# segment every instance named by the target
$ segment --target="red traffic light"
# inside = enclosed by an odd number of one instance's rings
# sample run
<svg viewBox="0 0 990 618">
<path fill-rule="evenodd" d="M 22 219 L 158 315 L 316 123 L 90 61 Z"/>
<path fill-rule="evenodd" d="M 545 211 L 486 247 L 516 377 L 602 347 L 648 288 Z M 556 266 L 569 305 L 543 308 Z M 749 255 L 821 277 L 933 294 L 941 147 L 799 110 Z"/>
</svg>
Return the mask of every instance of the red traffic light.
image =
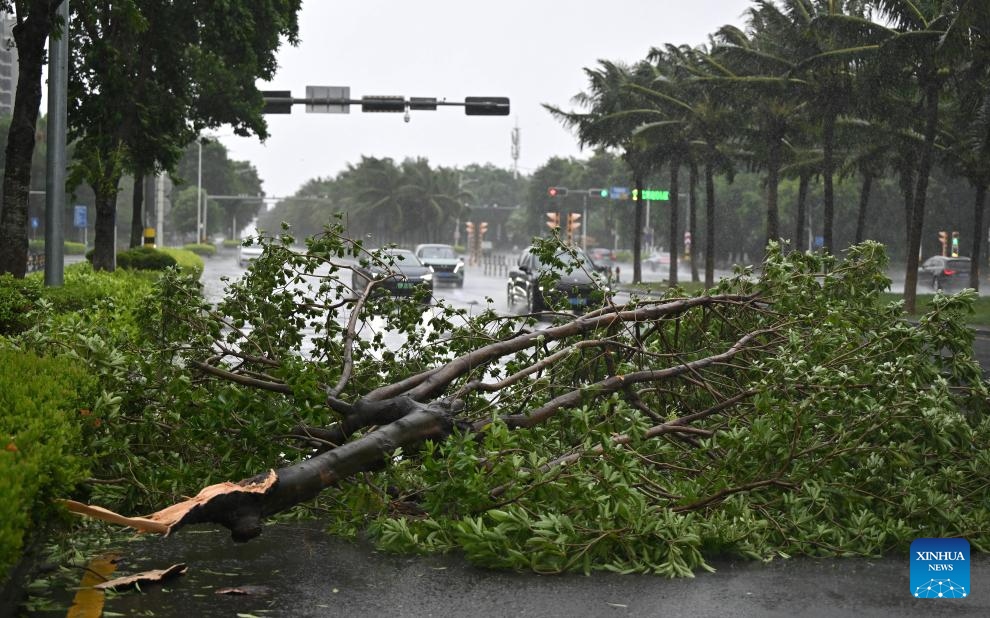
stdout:
<svg viewBox="0 0 990 618">
<path fill-rule="evenodd" d="M 567 195 L 567 189 L 563 187 L 549 187 L 548 190 L 548 195 L 551 197 L 562 197 Z"/>
</svg>

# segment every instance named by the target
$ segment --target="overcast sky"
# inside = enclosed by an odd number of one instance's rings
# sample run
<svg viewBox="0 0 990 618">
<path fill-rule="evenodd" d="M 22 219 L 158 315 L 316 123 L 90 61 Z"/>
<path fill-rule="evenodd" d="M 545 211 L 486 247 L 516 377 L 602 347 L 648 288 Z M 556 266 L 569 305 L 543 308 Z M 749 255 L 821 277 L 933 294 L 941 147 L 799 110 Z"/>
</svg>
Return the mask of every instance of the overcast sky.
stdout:
<svg viewBox="0 0 990 618">
<path fill-rule="evenodd" d="M 463 102 L 465 96 L 508 96 L 512 113 L 506 117 L 465 116 L 462 107 L 442 107 L 435 111 L 413 111 L 407 124 L 401 114 L 364 114 L 354 105 L 349 114 L 313 114 L 297 104 L 290 115 L 268 115 L 270 138 L 263 144 L 256 138 L 239 138 L 221 129 L 217 133 L 233 159 L 250 161 L 258 168 L 267 196 L 291 196 L 309 179 L 335 176 L 363 155 L 390 158 L 425 157 L 432 166 L 463 166 L 476 163 L 512 168 L 511 132 L 517 124 L 521 135 L 519 170 L 528 174 L 554 156 L 589 156 L 578 149 L 575 137 L 540 106 L 543 102 L 574 110 L 571 98 L 588 86 L 583 69 L 596 66 L 599 59 L 632 63 L 644 58 L 651 47 L 669 43 L 700 45 L 723 24 L 741 25 L 750 0 L 624 0 L 551 2 L 546 0 L 502 0 L 488 3 L 459 0 L 424 0 L 408 2 L 305 0 L 300 15 L 300 44 L 295 47 L 285 45 L 279 54 L 279 70 L 272 82 L 259 85 L 265 90 L 290 90 L 295 97 L 304 97 L 306 86 L 349 86 L 352 98 L 379 95 L 423 96 Z"/>
</svg>

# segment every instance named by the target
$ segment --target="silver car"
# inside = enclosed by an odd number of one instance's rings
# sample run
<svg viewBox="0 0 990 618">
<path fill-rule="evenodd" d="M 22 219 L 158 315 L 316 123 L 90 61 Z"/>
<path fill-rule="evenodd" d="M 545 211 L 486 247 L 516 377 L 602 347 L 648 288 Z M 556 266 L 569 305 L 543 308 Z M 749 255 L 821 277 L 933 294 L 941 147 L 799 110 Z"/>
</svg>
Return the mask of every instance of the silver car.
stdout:
<svg viewBox="0 0 990 618">
<path fill-rule="evenodd" d="M 434 275 L 434 284 L 446 283 L 460 287 L 464 286 L 465 266 L 463 258 L 459 257 L 451 245 L 441 244 L 420 244 L 414 249 L 415 256 L 424 264 L 432 268 Z"/>
</svg>

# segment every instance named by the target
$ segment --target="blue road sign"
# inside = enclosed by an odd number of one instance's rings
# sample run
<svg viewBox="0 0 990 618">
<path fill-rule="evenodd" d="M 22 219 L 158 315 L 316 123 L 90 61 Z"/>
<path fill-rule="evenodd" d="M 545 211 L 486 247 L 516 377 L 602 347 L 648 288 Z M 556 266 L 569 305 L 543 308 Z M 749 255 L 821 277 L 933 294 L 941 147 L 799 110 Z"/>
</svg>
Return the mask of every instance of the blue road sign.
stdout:
<svg viewBox="0 0 990 618">
<path fill-rule="evenodd" d="M 87 227 L 87 207 L 84 205 L 74 205 L 74 227 L 79 228 L 83 228 Z"/>
<path fill-rule="evenodd" d="M 629 199 L 629 191 L 628 187 L 610 187 L 610 199 Z"/>
<path fill-rule="evenodd" d="M 40 224 L 39 218 L 37 217 L 31 217 L 30 220 L 30 224 L 32 229 L 38 229 Z"/>
</svg>

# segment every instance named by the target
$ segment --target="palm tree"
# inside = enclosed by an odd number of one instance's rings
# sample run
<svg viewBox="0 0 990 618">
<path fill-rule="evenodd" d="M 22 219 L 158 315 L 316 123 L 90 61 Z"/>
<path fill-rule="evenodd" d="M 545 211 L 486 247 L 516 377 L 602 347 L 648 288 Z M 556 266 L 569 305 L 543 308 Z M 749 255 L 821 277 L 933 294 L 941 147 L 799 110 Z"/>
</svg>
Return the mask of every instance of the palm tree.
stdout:
<svg viewBox="0 0 990 618">
<path fill-rule="evenodd" d="M 801 96 L 807 85 L 803 80 L 791 76 L 794 66 L 788 51 L 777 49 L 777 41 L 761 23 L 764 16 L 756 8 L 749 12 L 750 34 L 732 26 L 723 26 L 715 36 L 715 43 L 709 56 L 710 77 L 699 78 L 711 83 L 719 96 L 732 100 L 737 109 L 747 111 L 742 117 L 749 121 L 739 127 L 735 137 L 748 152 L 751 167 L 766 170 L 766 238 L 768 242 L 779 239 L 778 185 L 782 166 L 790 154 L 790 137 L 794 134 L 808 107 L 807 100 Z"/>
<path fill-rule="evenodd" d="M 544 104 L 545 108 L 566 126 L 576 130 L 581 146 L 588 146 L 620 149 L 621 157 L 631 170 L 637 191 L 642 194 L 645 178 L 655 164 L 654 158 L 645 148 L 645 144 L 634 135 L 638 120 L 626 112 L 635 106 L 635 99 L 627 87 L 631 77 L 630 69 L 622 63 L 600 60 L 598 68 L 584 70 L 589 80 L 589 89 L 574 96 L 572 101 L 587 112 L 567 112 L 555 106 Z M 641 256 L 643 221 L 642 199 L 635 204 L 635 217 L 633 241 L 633 283 L 641 282 Z"/>
<path fill-rule="evenodd" d="M 714 286 L 715 224 L 715 206 L 714 175 L 716 171 L 731 171 L 730 158 L 722 151 L 734 120 L 731 109 L 711 85 L 694 79 L 706 75 L 707 51 L 703 48 L 677 47 L 669 45 L 662 49 L 653 48 L 647 58 L 656 64 L 657 72 L 647 85 L 636 83 L 631 85 L 651 107 L 641 115 L 647 122 L 638 129 L 641 134 L 648 134 L 651 128 L 666 132 L 674 128 L 684 142 L 683 147 L 690 168 L 693 172 L 699 164 L 704 166 L 706 191 L 705 278 L 706 287 Z M 695 181 L 691 180 L 692 209 L 689 215 L 692 238 L 692 270 L 697 262 L 694 258 L 698 236 L 695 231 L 693 197 Z"/>
<path fill-rule="evenodd" d="M 923 143 L 919 153 L 908 228 L 907 258 L 905 278 L 905 310 L 910 313 L 915 312 L 919 256 L 930 175 L 935 159 L 941 95 L 949 83 L 949 77 L 965 57 L 968 44 L 968 31 L 961 27 L 960 16 L 979 9 L 973 2 L 944 2 L 909 0 L 874 0 L 882 18 L 893 24 L 887 30 L 888 36 L 877 48 L 881 66 L 885 73 L 904 76 L 917 88 L 919 113 Z"/>
</svg>

